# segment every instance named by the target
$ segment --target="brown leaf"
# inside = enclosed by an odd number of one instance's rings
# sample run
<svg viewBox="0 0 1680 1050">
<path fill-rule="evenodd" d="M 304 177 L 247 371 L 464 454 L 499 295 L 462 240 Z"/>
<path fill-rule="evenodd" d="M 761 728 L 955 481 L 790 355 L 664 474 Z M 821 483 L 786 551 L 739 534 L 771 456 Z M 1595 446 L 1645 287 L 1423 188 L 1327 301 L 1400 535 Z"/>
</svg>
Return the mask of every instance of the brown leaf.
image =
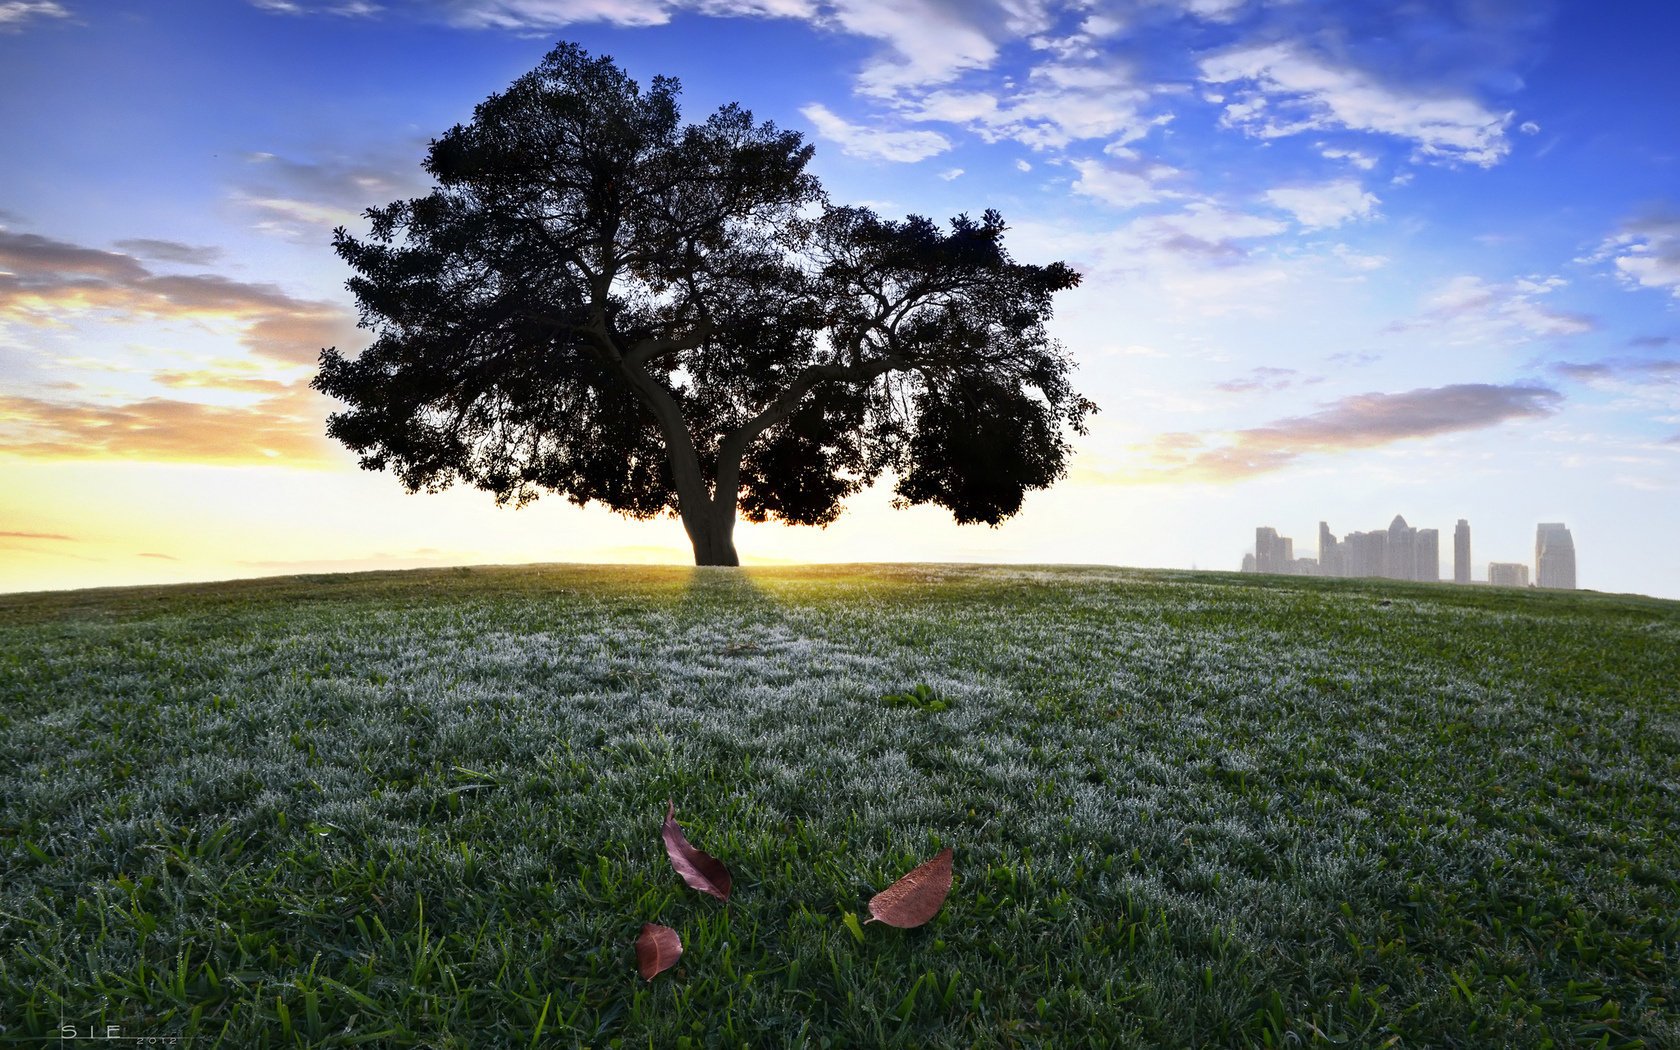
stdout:
<svg viewBox="0 0 1680 1050">
<path fill-rule="evenodd" d="M 912 928 L 925 924 L 938 912 L 950 891 L 953 877 L 953 850 L 948 846 L 932 859 L 920 865 L 871 899 L 868 906 L 871 916 L 868 922 L 879 922 L 899 928 Z"/>
<path fill-rule="evenodd" d="M 681 956 L 683 949 L 679 936 L 674 929 L 659 924 L 645 923 L 636 942 L 636 949 L 640 973 L 650 983 L 656 975 L 673 966 Z"/>
<path fill-rule="evenodd" d="M 728 901 L 732 885 L 732 875 L 720 861 L 689 843 L 674 816 L 674 803 L 668 800 L 668 812 L 663 825 L 662 835 L 671 864 L 687 885 L 696 890 L 713 896 L 722 901 Z"/>
</svg>

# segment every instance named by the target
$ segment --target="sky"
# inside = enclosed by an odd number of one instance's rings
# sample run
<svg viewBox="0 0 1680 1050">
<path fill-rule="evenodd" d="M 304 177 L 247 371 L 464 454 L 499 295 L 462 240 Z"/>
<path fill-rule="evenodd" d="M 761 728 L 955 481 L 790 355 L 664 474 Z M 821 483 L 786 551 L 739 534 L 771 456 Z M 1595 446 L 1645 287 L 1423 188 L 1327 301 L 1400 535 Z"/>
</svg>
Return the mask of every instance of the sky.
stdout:
<svg viewBox="0 0 1680 1050">
<path fill-rule="evenodd" d="M 891 509 L 890 480 L 859 494 L 827 529 L 741 523 L 735 536 L 745 564 L 846 561 L 1050 562 L 1235 570 L 1265 524 L 1313 555 L 1320 520 L 1338 535 L 1386 527 L 1394 516 L 1441 532 L 1448 561 L 1455 521 L 1470 521 L 1475 578 L 1493 561 L 1532 562 L 1537 523 L 1565 522 L 1574 534 L 1580 587 L 1680 599 L 1680 62 L 1680 3 L 1518 0 L 716 0 L 0 0 L 0 567 L 0 592 L 451 564 L 692 561 L 678 521 L 634 522 L 551 494 L 517 511 L 474 489 L 415 496 L 323 436 L 334 402 L 308 389 L 321 348 L 365 346 L 330 231 L 365 229 L 362 210 L 426 192 L 425 146 L 566 39 L 613 58 L 636 80 L 677 76 L 689 122 L 731 101 L 806 137 L 829 198 L 897 217 L 1002 211 L 1018 261 L 1068 261 L 1085 280 L 1059 297 L 1050 330 L 1077 362 L 1074 386 L 1100 406 L 1063 479 L 998 528 L 956 525 L 938 508 Z"/>
</svg>

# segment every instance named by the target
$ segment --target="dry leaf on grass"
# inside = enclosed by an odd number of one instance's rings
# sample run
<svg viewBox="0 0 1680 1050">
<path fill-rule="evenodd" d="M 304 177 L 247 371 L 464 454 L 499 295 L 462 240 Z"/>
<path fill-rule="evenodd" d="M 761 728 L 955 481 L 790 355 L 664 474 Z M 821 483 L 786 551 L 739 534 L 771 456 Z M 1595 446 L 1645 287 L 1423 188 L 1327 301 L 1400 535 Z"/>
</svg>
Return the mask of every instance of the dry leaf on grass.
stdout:
<svg viewBox="0 0 1680 1050">
<path fill-rule="evenodd" d="M 879 922 L 899 928 L 912 928 L 925 924 L 938 912 L 950 891 L 953 877 L 953 850 L 948 846 L 932 859 L 920 865 L 871 899 L 868 906 L 871 916 L 868 922 Z"/>
<path fill-rule="evenodd" d="M 668 812 L 663 825 L 662 835 L 671 864 L 687 885 L 696 890 L 713 896 L 722 901 L 728 901 L 732 885 L 732 877 L 729 871 L 720 861 L 689 843 L 674 816 L 674 802 L 668 800 Z"/>
<path fill-rule="evenodd" d="M 645 923 L 636 942 L 636 948 L 639 970 L 644 979 L 651 982 L 656 975 L 673 966 L 681 956 L 683 949 L 679 935 L 671 928 L 657 924 Z"/>
</svg>

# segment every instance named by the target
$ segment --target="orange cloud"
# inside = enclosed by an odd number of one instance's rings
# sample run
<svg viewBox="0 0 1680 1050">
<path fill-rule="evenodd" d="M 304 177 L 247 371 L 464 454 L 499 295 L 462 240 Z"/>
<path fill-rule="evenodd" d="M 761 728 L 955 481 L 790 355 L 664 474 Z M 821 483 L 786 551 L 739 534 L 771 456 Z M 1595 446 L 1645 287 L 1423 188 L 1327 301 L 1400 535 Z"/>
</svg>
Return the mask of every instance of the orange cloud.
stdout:
<svg viewBox="0 0 1680 1050">
<path fill-rule="evenodd" d="M 47 459 L 119 459 L 222 464 L 255 464 L 318 468 L 328 465 L 332 445 L 324 436 L 325 400 L 299 384 L 245 407 L 216 406 L 163 398 L 149 398 L 126 404 L 69 403 L 14 396 L 0 397 L 0 453 Z"/>
<path fill-rule="evenodd" d="M 1098 473 L 1104 480 L 1134 483 L 1199 481 L 1216 483 L 1235 481 L 1287 467 L 1302 455 L 1376 447 L 1405 439 L 1488 427 L 1509 419 L 1544 416 L 1552 412 L 1563 396 L 1548 387 L 1523 385 L 1459 384 L 1436 388 L 1422 388 L 1395 394 L 1369 393 L 1342 398 L 1309 415 L 1282 419 L 1262 426 L 1221 434 L 1167 433 L 1136 449 L 1148 462 L 1138 470 Z"/>
<path fill-rule="evenodd" d="M 255 354 L 286 365 L 315 364 L 322 347 L 360 341 L 352 312 L 334 304 L 293 298 L 275 285 L 241 282 L 217 274 L 157 275 L 132 255 L 88 248 L 36 235 L 0 230 L 0 319 L 40 326 L 62 325 L 70 315 L 104 311 L 137 318 L 178 319 L 225 318 L 244 325 L 241 341 Z"/>
</svg>

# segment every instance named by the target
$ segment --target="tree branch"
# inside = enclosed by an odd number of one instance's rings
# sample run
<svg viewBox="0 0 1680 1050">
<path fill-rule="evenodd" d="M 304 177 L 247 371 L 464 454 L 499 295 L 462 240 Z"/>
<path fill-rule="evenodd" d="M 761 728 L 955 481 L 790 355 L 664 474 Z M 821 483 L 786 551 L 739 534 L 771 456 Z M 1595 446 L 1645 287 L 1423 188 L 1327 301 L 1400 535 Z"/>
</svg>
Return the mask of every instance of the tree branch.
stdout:
<svg viewBox="0 0 1680 1050">
<path fill-rule="evenodd" d="M 712 318 L 708 316 L 703 318 L 685 335 L 678 337 L 651 337 L 640 340 L 622 357 L 625 366 L 638 367 L 653 359 L 671 353 L 698 347 L 717 330 Z"/>
</svg>

